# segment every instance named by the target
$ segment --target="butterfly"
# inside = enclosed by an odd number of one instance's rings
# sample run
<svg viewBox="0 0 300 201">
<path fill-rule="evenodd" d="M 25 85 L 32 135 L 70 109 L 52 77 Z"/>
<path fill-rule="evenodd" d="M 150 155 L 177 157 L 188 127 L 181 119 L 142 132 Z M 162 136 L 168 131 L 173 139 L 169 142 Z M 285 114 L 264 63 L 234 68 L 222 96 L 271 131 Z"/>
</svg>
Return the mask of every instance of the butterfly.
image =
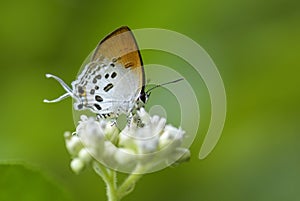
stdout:
<svg viewBox="0 0 300 201">
<path fill-rule="evenodd" d="M 143 64 L 140 52 L 134 36 L 132 32 L 127 26 L 123 26 L 114 31 L 103 39 L 97 46 L 82 71 L 78 76 L 76 80 L 71 83 L 71 88 L 61 79 L 54 75 L 46 74 L 46 78 L 52 78 L 59 82 L 66 92 L 66 93 L 53 100 L 44 100 L 44 102 L 49 103 L 58 102 L 68 97 L 72 97 L 75 101 L 74 106 L 74 110 L 90 110 L 98 116 L 102 118 L 114 118 L 121 114 L 125 114 L 129 116 L 133 110 L 137 109 L 145 104 L 150 94 L 145 92 L 145 76 Z"/>
</svg>

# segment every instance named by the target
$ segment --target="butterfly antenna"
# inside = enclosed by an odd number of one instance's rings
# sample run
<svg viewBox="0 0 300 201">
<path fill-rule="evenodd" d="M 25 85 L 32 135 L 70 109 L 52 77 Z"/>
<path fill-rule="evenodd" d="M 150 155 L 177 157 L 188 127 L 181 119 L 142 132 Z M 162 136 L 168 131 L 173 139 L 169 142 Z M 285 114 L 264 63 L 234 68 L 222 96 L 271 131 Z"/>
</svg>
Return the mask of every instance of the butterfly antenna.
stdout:
<svg viewBox="0 0 300 201">
<path fill-rule="evenodd" d="M 52 78 L 59 82 L 63 88 L 64 88 L 67 93 L 64 94 L 57 98 L 53 100 L 50 100 L 44 99 L 45 104 L 46 103 L 51 103 L 58 102 L 70 96 L 75 98 L 70 87 L 61 79 L 58 77 L 54 75 L 48 74 L 46 74 L 47 79 L 48 78 Z"/>
<path fill-rule="evenodd" d="M 146 94 L 149 94 L 149 92 L 156 88 L 166 85 L 178 82 L 183 80 L 185 79 L 181 78 L 176 80 L 171 81 L 161 84 L 155 85 L 155 86 L 151 88 L 146 91 Z"/>
</svg>

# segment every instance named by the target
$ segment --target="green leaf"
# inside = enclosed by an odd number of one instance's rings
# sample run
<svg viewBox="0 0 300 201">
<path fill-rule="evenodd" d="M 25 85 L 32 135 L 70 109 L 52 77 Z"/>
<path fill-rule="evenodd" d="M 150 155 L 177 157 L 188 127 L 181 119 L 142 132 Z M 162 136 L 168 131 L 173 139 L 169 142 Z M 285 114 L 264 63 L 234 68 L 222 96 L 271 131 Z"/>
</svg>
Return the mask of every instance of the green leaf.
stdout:
<svg viewBox="0 0 300 201">
<path fill-rule="evenodd" d="M 71 200 L 69 196 L 57 185 L 48 178 L 44 176 L 41 172 L 37 171 L 20 164 L 0 164 L 0 200 L 7 200 L 11 201 L 15 200 L 22 201 L 45 201 L 49 200 L 62 201 L 67 201 Z"/>
</svg>

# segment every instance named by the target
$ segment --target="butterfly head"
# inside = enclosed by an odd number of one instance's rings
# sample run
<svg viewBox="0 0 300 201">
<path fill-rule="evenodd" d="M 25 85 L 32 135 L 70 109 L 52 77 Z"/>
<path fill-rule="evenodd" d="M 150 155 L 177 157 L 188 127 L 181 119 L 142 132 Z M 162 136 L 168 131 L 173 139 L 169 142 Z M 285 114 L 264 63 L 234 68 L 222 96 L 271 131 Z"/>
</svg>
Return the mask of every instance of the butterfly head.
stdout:
<svg viewBox="0 0 300 201">
<path fill-rule="evenodd" d="M 183 78 L 179 78 L 181 79 L 172 80 L 172 81 L 161 84 L 158 84 L 151 88 L 146 91 L 145 92 L 144 86 L 141 90 L 140 95 L 138 101 L 139 101 L 144 104 L 146 104 L 146 103 L 148 100 L 151 94 L 151 91 L 159 87 L 163 87 L 162 86 L 178 82 L 179 81 L 183 80 Z"/>
<path fill-rule="evenodd" d="M 140 93 L 140 95 L 138 101 L 139 101 L 144 104 L 146 104 L 146 103 L 148 100 L 151 93 L 152 92 L 147 92 L 143 89 L 145 88 L 143 87 Z"/>
</svg>

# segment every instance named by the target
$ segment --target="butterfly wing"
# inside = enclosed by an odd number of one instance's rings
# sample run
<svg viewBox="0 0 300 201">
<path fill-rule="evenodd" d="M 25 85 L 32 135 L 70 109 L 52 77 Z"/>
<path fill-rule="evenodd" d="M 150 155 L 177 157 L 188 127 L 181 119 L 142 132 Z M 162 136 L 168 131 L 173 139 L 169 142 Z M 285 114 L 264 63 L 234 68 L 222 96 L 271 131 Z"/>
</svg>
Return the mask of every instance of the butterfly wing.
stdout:
<svg viewBox="0 0 300 201">
<path fill-rule="evenodd" d="M 113 32 L 104 38 L 99 44 L 95 50 L 91 60 L 94 61 L 98 58 L 103 56 L 111 60 L 117 60 L 120 64 L 126 68 L 134 69 L 134 72 L 138 74 L 140 84 L 138 86 L 143 87 L 145 83 L 145 78 L 142 60 L 139 49 L 134 36 L 129 27 L 123 26 Z"/>
<path fill-rule="evenodd" d="M 133 108 L 136 101 L 139 97 L 141 93 L 144 93 L 144 69 L 143 69 L 141 56 L 133 34 L 128 27 L 121 27 L 103 39 L 98 45 L 92 55 L 89 63 L 78 77 L 78 79 L 73 83 L 73 87 L 80 98 L 82 102 L 75 103 L 75 109 L 89 109 L 96 113 L 101 115 L 110 114 L 117 115 L 120 113 L 124 113 L 128 114 Z"/>
</svg>

